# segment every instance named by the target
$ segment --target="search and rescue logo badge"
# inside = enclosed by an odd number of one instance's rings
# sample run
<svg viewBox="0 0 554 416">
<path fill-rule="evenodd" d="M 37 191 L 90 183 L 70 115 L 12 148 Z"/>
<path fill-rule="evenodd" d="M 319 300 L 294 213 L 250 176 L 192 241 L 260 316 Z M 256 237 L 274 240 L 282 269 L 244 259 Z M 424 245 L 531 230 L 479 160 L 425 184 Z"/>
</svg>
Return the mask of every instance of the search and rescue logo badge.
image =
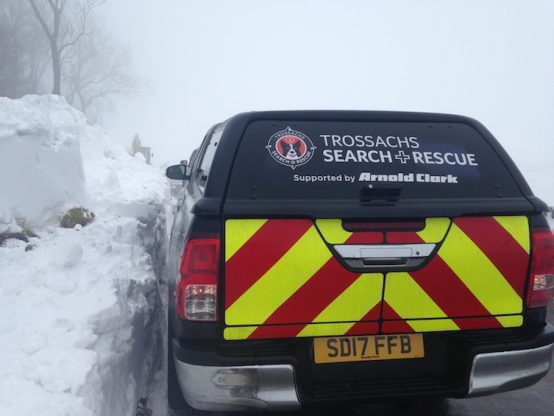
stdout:
<svg viewBox="0 0 554 416">
<path fill-rule="evenodd" d="M 308 136 L 301 132 L 288 128 L 278 131 L 271 136 L 266 147 L 274 160 L 283 165 L 288 166 L 294 169 L 309 162 L 312 158 L 316 147 Z"/>
</svg>

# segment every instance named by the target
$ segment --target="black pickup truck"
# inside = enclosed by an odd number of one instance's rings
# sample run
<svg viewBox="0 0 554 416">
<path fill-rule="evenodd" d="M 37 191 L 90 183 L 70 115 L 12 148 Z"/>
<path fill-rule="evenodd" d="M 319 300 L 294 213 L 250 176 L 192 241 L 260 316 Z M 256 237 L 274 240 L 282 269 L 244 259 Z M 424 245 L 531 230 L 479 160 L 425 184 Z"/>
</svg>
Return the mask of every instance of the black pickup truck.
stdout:
<svg viewBox="0 0 554 416">
<path fill-rule="evenodd" d="M 294 111 L 242 113 L 210 129 L 192 162 L 167 168 L 168 177 L 187 181 L 172 232 L 169 259 L 168 392 L 169 408 L 179 411 L 288 410 L 318 404 L 363 401 L 396 397 L 469 397 L 522 388 L 537 382 L 549 371 L 554 344 L 554 330 L 544 319 L 554 291 L 554 239 L 543 214 L 547 206 L 533 194 L 518 169 L 494 137 L 477 120 L 453 115 L 387 112 Z"/>
</svg>

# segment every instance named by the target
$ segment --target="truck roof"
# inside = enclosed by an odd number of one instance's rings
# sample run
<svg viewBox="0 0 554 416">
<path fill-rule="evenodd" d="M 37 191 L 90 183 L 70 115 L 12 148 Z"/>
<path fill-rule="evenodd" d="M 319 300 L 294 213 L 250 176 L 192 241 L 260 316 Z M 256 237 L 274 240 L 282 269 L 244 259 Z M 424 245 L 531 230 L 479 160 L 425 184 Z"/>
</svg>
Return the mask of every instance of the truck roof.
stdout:
<svg viewBox="0 0 554 416">
<path fill-rule="evenodd" d="M 251 112 L 238 114 L 214 127 L 223 126 L 223 130 L 210 174 L 211 178 L 207 185 L 201 206 L 212 206 L 211 212 L 217 206 L 221 209 L 221 204 L 228 193 L 230 179 L 241 143 L 249 126 L 255 123 L 265 123 L 269 130 L 278 131 L 285 128 L 303 130 L 299 127 L 308 123 L 312 126 L 321 123 L 337 123 L 345 126 L 351 123 L 383 123 L 387 125 L 423 124 L 432 129 L 434 125 L 439 126 L 451 125 L 456 126 L 466 126 L 476 132 L 487 143 L 498 158 L 521 193 L 517 198 L 505 198 L 502 202 L 506 207 L 510 205 L 510 210 L 525 211 L 543 210 L 546 206 L 543 202 L 534 196 L 530 188 L 513 161 L 496 139 L 481 123 L 470 117 L 448 114 L 409 112 L 375 111 L 355 111 L 304 110 L 300 111 L 273 111 Z M 339 162 L 344 155 L 340 151 L 334 154 Z M 337 208 L 330 204 L 328 209 L 333 210 Z M 475 206 L 476 201 L 468 202 L 469 205 Z M 260 141 L 266 140 L 270 137 L 260 137 Z M 263 200 L 256 203 L 264 205 Z M 457 215 L 463 213 L 458 210 Z M 300 173 L 300 169 L 295 170 Z"/>
</svg>

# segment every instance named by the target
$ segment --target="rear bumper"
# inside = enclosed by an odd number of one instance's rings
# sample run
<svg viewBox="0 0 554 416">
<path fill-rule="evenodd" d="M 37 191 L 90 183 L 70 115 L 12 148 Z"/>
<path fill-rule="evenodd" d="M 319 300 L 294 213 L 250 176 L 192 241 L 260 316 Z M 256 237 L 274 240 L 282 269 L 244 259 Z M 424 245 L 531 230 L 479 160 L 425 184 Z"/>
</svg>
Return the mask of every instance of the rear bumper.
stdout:
<svg viewBox="0 0 554 416">
<path fill-rule="evenodd" d="M 181 390 L 188 403 L 197 409 L 215 411 L 250 410 L 293 410 L 305 405 L 370 400 L 401 397 L 462 397 L 486 395 L 530 386 L 540 380 L 549 371 L 554 350 L 554 329 L 550 324 L 535 331 L 469 331 L 465 333 L 426 334 L 426 359 L 317 365 L 313 362 L 310 339 L 255 342 L 231 342 L 185 346 L 174 342 L 175 367 Z"/>
<path fill-rule="evenodd" d="M 547 374 L 550 369 L 552 356 L 554 349 L 554 343 L 538 348 L 514 351 L 508 351 L 492 353 L 479 354 L 474 357 L 470 377 L 469 384 L 468 397 L 485 395 L 528 387 L 538 381 Z"/>
<path fill-rule="evenodd" d="M 201 366 L 184 363 L 175 359 L 175 366 L 178 380 L 185 398 L 190 405 L 198 410 L 217 411 L 265 410 L 294 410 L 301 407 L 297 393 L 293 367 L 288 365 L 238 366 L 221 367 L 217 366 Z"/>
</svg>

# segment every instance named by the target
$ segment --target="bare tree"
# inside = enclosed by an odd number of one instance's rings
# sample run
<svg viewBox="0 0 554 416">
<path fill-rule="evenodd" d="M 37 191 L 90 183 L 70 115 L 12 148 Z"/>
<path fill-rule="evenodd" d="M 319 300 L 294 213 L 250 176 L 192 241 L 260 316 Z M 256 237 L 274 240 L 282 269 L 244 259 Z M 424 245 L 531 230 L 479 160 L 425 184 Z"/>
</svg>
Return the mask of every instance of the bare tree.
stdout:
<svg viewBox="0 0 554 416">
<path fill-rule="evenodd" d="M 85 34 L 87 29 L 87 23 L 92 10 L 104 2 L 103 0 L 28 0 L 36 18 L 39 22 L 49 43 L 52 67 L 53 79 L 53 94 L 61 95 L 61 90 L 62 68 L 64 56 L 68 49 L 76 45 Z"/>
<path fill-rule="evenodd" d="M 17 0 L 3 0 L 0 5 L 0 96 L 16 98 L 29 93 L 36 93 L 40 90 L 39 85 L 48 61 L 48 46 L 43 36 L 41 27 L 34 17 L 28 3 Z"/>
<path fill-rule="evenodd" d="M 65 96 L 69 103 L 80 109 L 93 121 L 98 121 L 101 113 L 112 105 L 112 98 L 117 95 L 131 96 L 140 92 L 139 83 L 133 73 L 131 54 L 128 47 L 119 43 L 95 20 L 94 9 L 102 4 L 105 0 L 0 0 L 0 95 L 16 98 L 27 93 L 41 93 L 50 87 L 50 82 L 44 82 L 50 66 L 53 76 L 52 93 Z"/>
<path fill-rule="evenodd" d="M 64 95 L 70 103 L 82 111 L 95 121 L 102 109 L 111 104 L 111 100 L 115 95 L 124 96 L 131 96 L 140 92 L 140 83 L 133 75 L 131 54 L 128 47 L 119 43 L 108 34 L 104 28 L 91 19 L 89 23 L 90 32 L 82 36 L 67 56 L 67 62 L 62 81 Z"/>
</svg>

